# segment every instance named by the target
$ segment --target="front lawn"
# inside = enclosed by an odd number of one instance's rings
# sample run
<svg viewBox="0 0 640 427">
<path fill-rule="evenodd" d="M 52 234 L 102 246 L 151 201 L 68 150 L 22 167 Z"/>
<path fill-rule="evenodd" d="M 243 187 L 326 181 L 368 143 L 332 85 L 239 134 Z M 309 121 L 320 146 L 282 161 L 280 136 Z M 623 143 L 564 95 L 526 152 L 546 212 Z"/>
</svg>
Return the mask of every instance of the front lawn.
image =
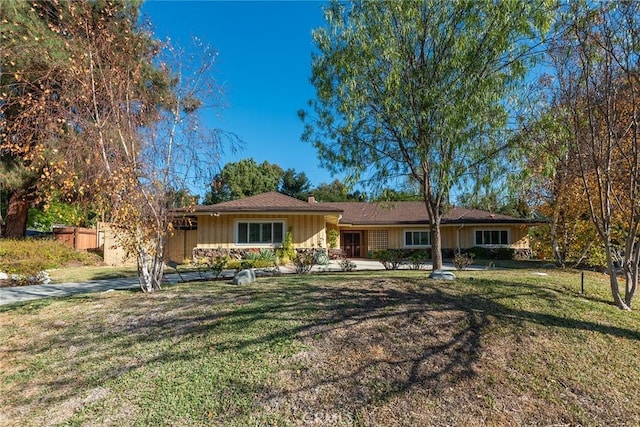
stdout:
<svg viewBox="0 0 640 427">
<path fill-rule="evenodd" d="M 383 271 L 343 274 L 291 275 L 260 279 L 252 286 L 238 287 L 222 282 L 180 284 L 151 295 L 119 291 L 0 307 L 0 425 L 330 425 L 640 425 L 640 314 L 619 311 L 610 302 L 606 275 L 587 273 L 586 295 L 580 295 L 580 273 L 550 270 L 540 274 L 532 270 L 458 272 L 457 282 L 432 282 L 420 271 Z"/>
</svg>

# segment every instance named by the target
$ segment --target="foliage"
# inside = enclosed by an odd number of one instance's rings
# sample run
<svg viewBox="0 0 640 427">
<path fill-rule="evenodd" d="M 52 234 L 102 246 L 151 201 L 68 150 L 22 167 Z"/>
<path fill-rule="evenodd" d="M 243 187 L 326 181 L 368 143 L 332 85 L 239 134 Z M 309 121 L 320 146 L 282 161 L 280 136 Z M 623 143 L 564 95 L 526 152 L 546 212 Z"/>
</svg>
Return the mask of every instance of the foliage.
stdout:
<svg viewBox="0 0 640 427">
<path fill-rule="evenodd" d="M 336 179 L 330 183 L 322 183 L 312 190 L 315 199 L 321 202 L 333 202 L 356 201 L 358 202 L 367 200 L 366 194 L 356 191 L 352 192 L 348 186 L 338 179 Z"/>
<path fill-rule="evenodd" d="M 26 278 L 36 276 L 40 273 L 45 270 L 64 267 L 69 263 L 77 263 L 85 265 L 94 265 L 102 261 L 96 255 L 84 252 L 79 252 L 65 246 L 60 242 L 49 239 L 2 239 L 0 242 L 0 272 L 22 276 Z M 20 284 L 29 284 L 27 283 L 17 283 Z"/>
<path fill-rule="evenodd" d="M 27 226 L 42 232 L 52 232 L 54 224 L 62 224 L 67 226 L 82 227 L 93 226 L 92 222 L 95 218 L 95 214 L 90 213 L 87 209 L 78 204 L 72 204 L 63 202 L 53 198 L 50 202 L 40 208 L 33 208 L 29 209 Z"/>
<path fill-rule="evenodd" d="M 314 260 L 315 264 L 319 265 L 324 266 L 328 265 L 330 261 L 329 256 L 327 252 L 324 248 L 320 248 L 315 251 Z"/>
<path fill-rule="evenodd" d="M 223 270 L 228 267 L 229 261 L 230 263 L 230 258 L 226 255 L 219 255 L 214 257 L 207 260 L 207 265 L 209 270 L 213 273 L 214 277 L 219 277 Z"/>
<path fill-rule="evenodd" d="M 548 95 L 547 104 L 534 119 L 557 124 L 561 138 L 557 138 L 558 152 L 541 175 L 543 184 L 550 182 L 548 203 L 552 218 L 550 231 L 552 247 L 557 263 L 562 264 L 567 241 L 562 234 L 566 229 L 583 228 L 579 260 L 586 259 L 593 245 L 602 249 L 610 280 L 610 288 L 615 305 L 622 309 L 630 309 L 640 275 L 640 153 L 638 117 L 637 112 L 640 105 L 638 77 L 640 38 L 637 29 L 640 24 L 640 6 L 639 2 L 607 3 L 575 2 L 567 2 L 562 11 L 557 37 L 549 44 L 549 58 L 554 70 L 545 91 Z M 624 278 L 624 294 L 620 289 L 618 275 L 613 273 L 620 264 Z M 544 152 L 544 143 L 532 155 Z M 591 226 L 580 224 L 590 218 Z"/>
<path fill-rule="evenodd" d="M 293 263 L 295 267 L 297 274 L 306 274 L 310 272 L 316 261 L 315 258 L 315 251 L 307 249 L 297 250 L 295 256 L 293 259 Z"/>
<path fill-rule="evenodd" d="M 453 263 L 457 270 L 466 270 L 469 266 L 473 264 L 475 256 L 473 253 L 455 253 Z"/>
<path fill-rule="evenodd" d="M 339 264 L 341 271 L 346 272 L 350 272 L 355 271 L 356 267 L 357 269 L 357 264 L 350 260 L 346 257 L 344 257 L 340 260 Z"/>
<path fill-rule="evenodd" d="M 297 173 L 294 169 L 288 169 L 282 174 L 279 190 L 282 193 L 300 200 L 306 201 L 311 191 L 311 183 L 304 172 Z"/>
<path fill-rule="evenodd" d="M 221 172 L 214 177 L 211 185 L 211 189 L 205 196 L 204 204 L 213 204 L 236 199 L 272 191 L 277 191 L 284 172 L 277 164 L 272 164 L 266 161 L 258 165 L 252 157 L 235 162 L 226 163 Z"/>
<path fill-rule="evenodd" d="M 279 258 L 281 263 L 285 264 L 293 260 L 296 256 L 296 252 L 293 243 L 293 238 L 292 229 L 290 226 L 281 245 L 276 251 L 277 258 Z"/>
<path fill-rule="evenodd" d="M 435 269 L 442 266 L 440 219 L 448 207 L 450 190 L 471 175 L 467 172 L 474 167 L 484 176 L 505 164 L 502 154 L 509 151 L 504 133 L 511 93 L 524 78 L 537 44 L 536 36 L 547 29 L 550 12 L 547 3 L 522 3 L 518 1 L 483 2 L 457 2 L 432 0 L 419 2 L 332 2 L 325 10 L 327 25 L 314 31 L 313 36 L 318 53 L 313 56 L 312 81 L 316 89 L 316 99 L 310 102 L 314 115 L 302 110 L 299 115 L 306 123 L 303 139 L 312 143 L 318 150 L 322 164 L 335 172 L 346 172 L 353 181 L 367 175 L 371 183 L 382 185 L 391 179 L 410 176 L 420 187 L 428 211 L 433 237 L 432 245 Z"/>
<path fill-rule="evenodd" d="M 372 253 L 372 258 L 380 261 L 387 270 L 395 270 L 399 268 L 405 258 L 405 252 L 401 249 L 387 249 L 385 250 L 377 250 Z"/>
<path fill-rule="evenodd" d="M 428 263 L 428 261 L 431 257 L 430 249 L 421 250 L 415 251 L 409 254 L 408 259 L 410 264 L 410 268 L 414 270 L 419 270 Z"/>
<path fill-rule="evenodd" d="M 112 223 L 122 247 L 138 261 L 141 288 L 148 292 L 160 289 L 164 269 L 163 254 L 167 233 L 171 231 L 170 209 L 189 200 L 176 194 L 176 189 L 188 188 L 186 181 L 197 181 L 203 168 L 195 160 L 205 158 L 208 166 L 219 158 L 222 143 L 235 141 L 235 137 L 220 130 L 209 130 L 199 124 L 199 113 L 204 108 L 221 106 L 220 91 L 213 76 L 213 67 L 217 53 L 197 40 L 189 56 L 173 46 L 157 42 L 139 16 L 140 2 L 96 2 L 88 0 L 69 2 L 52 0 L 45 2 L 17 2 L 1 9 L 4 54 L 1 81 L 3 101 L 0 105 L 0 148 L 5 169 L 7 162 L 26 168 L 35 175 L 35 183 L 23 183 L 22 188 L 35 189 L 36 194 L 14 192 L 12 199 L 17 204 L 33 201 L 33 197 L 55 195 L 64 201 L 82 202 Z"/>
<path fill-rule="evenodd" d="M 328 241 L 329 247 L 333 249 L 337 247 L 337 243 L 339 236 L 339 231 L 335 229 L 330 229 L 327 234 L 328 234 Z"/>
</svg>

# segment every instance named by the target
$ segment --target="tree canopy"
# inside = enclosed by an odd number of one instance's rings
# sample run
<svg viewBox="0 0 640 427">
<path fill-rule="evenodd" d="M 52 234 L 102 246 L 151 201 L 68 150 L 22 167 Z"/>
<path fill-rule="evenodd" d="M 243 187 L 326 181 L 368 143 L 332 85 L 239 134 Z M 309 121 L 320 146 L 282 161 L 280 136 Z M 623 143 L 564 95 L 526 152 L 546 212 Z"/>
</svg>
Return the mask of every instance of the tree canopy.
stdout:
<svg viewBox="0 0 640 427">
<path fill-rule="evenodd" d="M 547 30 L 550 10 L 546 2 L 525 3 L 509 0 L 494 2 L 432 0 L 417 2 L 378 1 L 374 2 L 332 2 L 325 10 L 326 26 L 312 32 L 318 52 L 312 58 L 312 82 L 316 89 L 316 99 L 311 102 L 311 112 L 301 110 L 300 115 L 306 124 L 304 139 L 314 144 L 324 165 L 335 171 L 347 171 L 355 180 L 367 177 L 382 186 L 391 178 L 408 175 L 418 183 L 430 217 L 434 268 L 441 268 L 440 218 L 448 206 L 450 190 L 464 178 L 470 167 L 481 164 L 488 171 L 506 147 L 505 129 L 508 118 L 508 98 L 517 83 L 521 82 L 530 63 L 532 50 L 541 31 Z"/>
</svg>

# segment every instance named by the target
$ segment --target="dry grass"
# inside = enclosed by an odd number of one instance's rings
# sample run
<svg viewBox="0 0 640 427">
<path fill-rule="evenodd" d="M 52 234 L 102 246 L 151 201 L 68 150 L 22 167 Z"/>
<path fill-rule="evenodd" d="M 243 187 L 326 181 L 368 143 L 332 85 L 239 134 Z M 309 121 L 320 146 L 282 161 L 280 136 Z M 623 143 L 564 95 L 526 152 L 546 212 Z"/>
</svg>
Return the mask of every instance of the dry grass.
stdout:
<svg viewBox="0 0 640 427">
<path fill-rule="evenodd" d="M 512 271 L 461 272 L 456 283 L 428 281 L 420 272 L 386 272 L 266 278 L 249 287 L 235 287 L 221 283 L 180 285 L 153 295 L 118 292 L 12 306 L 0 311 L 0 425 L 156 425 L 499 425 L 640 425 L 640 315 L 620 312 L 610 304 L 603 275 L 588 275 L 587 296 L 578 295 L 579 278 L 575 273 L 551 271 L 548 276 L 536 276 L 527 270 Z"/>
</svg>

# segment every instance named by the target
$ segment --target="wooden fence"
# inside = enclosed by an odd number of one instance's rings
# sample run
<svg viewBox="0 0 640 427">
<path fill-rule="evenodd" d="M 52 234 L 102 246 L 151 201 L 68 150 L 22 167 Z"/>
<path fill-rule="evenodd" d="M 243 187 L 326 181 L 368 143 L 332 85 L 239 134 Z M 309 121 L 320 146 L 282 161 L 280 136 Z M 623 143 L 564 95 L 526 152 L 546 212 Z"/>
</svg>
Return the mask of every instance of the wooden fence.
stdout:
<svg viewBox="0 0 640 427">
<path fill-rule="evenodd" d="M 54 230 L 54 235 L 55 239 L 62 242 L 66 246 L 78 250 L 86 250 L 98 248 L 97 235 L 97 229 L 74 227 L 56 227 Z"/>
</svg>

